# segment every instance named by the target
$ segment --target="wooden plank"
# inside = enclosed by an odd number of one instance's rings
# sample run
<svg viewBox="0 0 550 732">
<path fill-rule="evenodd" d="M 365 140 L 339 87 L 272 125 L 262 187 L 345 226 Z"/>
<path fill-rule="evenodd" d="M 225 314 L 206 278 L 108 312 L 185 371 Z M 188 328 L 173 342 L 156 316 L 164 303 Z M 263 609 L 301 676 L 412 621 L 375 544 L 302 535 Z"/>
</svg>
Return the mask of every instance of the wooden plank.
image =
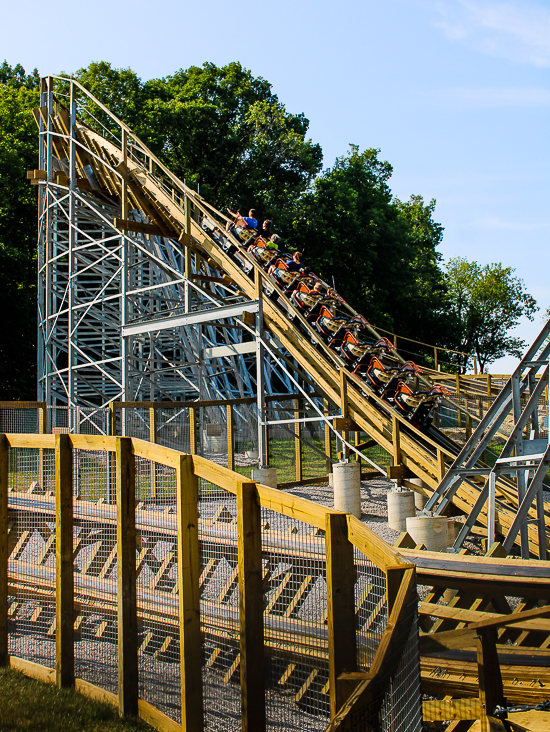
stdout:
<svg viewBox="0 0 550 732">
<path fill-rule="evenodd" d="M 234 472 L 235 466 L 234 434 L 233 405 L 229 404 L 226 407 L 227 440 L 228 462 L 228 469 Z"/>
<path fill-rule="evenodd" d="M 6 437 L 2 434 L 0 438 L 0 666 L 5 666 L 9 664 L 8 642 L 8 509 L 9 447 Z"/>
<path fill-rule="evenodd" d="M 46 683 L 56 683 L 56 671 L 36 663 L 14 656 L 10 656 L 9 662 L 11 667 L 20 671 L 30 677 Z"/>
<path fill-rule="evenodd" d="M 55 479 L 56 501 L 56 682 L 59 687 L 74 687 L 74 588 L 73 565 L 73 452 L 69 435 L 59 433 L 55 438 Z"/>
<path fill-rule="evenodd" d="M 330 514 L 346 515 L 311 501 L 264 486 L 258 484 L 258 492 L 260 499 L 261 506 L 312 525 L 324 530 L 326 525 L 326 516 Z"/>
<path fill-rule="evenodd" d="M 348 539 L 347 516 L 342 514 L 332 514 L 326 516 L 326 570 L 327 592 L 330 698 L 331 716 L 335 716 L 349 696 L 348 690 L 338 683 L 338 678 L 342 673 L 355 671 L 357 663 L 355 617 L 355 574 L 353 545 Z"/>
<path fill-rule="evenodd" d="M 486 715 L 491 714 L 497 705 L 503 706 L 505 703 L 502 680 L 496 645 L 497 636 L 495 627 L 480 627 L 476 639 L 476 644 L 478 668 L 479 690 L 479 699 L 481 711 L 482 732 L 490 732 L 490 726 Z"/>
<path fill-rule="evenodd" d="M 349 514 L 347 515 L 348 527 L 348 535 L 350 542 L 380 569 L 385 572 L 388 567 L 401 566 L 404 568 L 413 567 L 414 565 L 406 561 L 391 547 L 382 539 L 358 519 Z"/>
<path fill-rule="evenodd" d="M 327 474 L 332 471 L 332 455 L 331 430 L 329 425 L 326 421 L 324 424 L 324 439 L 325 445 L 326 465 Z M 329 402 L 326 398 L 324 401 L 324 415 L 327 416 L 329 415 Z"/>
<path fill-rule="evenodd" d="M 135 489 L 135 462 L 131 437 L 116 437 L 117 537 L 117 572 L 118 658 L 118 701 L 120 715 L 136 715 L 138 711 L 138 651 L 137 628 L 136 567 Z"/>
<path fill-rule="evenodd" d="M 189 414 L 190 436 L 190 455 L 196 455 L 197 451 L 196 436 L 196 412 L 194 407 L 189 407 Z"/>
<path fill-rule="evenodd" d="M 261 732 L 266 729 L 263 619 L 264 606 L 263 597 L 262 566 L 261 512 L 256 483 L 243 482 L 238 485 L 237 496 L 238 528 L 238 571 L 239 593 L 240 647 L 241 723 L 243 732 Z"/>
<path fill-rule="evenodd" d="M 474 720 L 480 718 L 481 708 L 480 702 L 478 698 L 466 698 L 464 699 L 432 700 L 423 702 L 422 706 L 423 710 L 423 720 L 428 721 L 455 720 Z"/>
<path fill-rule="evenodd" d="M 157 225 L 118 218 L 113 218 L 113 224 L 115 228 L 121 231 L 127 231 L 141 233 L 156 236 L 162 236 L 163 234 L 162 230 Z"/>
<path fill-rule="evenodd" d="M 176 470 L 177 500 L 177 526 L 179 609 L 180 637 L 180 651 L 182 732 L 201 732 L 204 728 L 202 690 L 200 616 L 200 591 L 199 582 L 200 576 L 198 530 L 198 479 L 193 470 L 193 460 L 190 456 L 180 455 L 179 464 Z"/>
<path fill-rule="evenodd" d="M 303 478 L 302 459 L 302 447 L 300 438 L 301 434 L 301 424 L 297 421 L 294 426 L 295 436 L 295 472 L 296 482 L 300 482 Z M 300 419 L 299 404 L 299 399 L 294 399 L 294 419 Z"/>
<path fill-rule="evenodd" d="M 40 448 L 55 449 L 55 435 L 19 434 L 8 434 L 6 436 L 10 447 L 35 448 Z"/>
<path fill-rule="evenodd" d="M 157 709 L 152 704 L 142 699 L 138 699 L 138 713 L 140 718 L 152 727 L 160 732 L 181 732 L 181 727 L 179 724 Z"/>
</svg>

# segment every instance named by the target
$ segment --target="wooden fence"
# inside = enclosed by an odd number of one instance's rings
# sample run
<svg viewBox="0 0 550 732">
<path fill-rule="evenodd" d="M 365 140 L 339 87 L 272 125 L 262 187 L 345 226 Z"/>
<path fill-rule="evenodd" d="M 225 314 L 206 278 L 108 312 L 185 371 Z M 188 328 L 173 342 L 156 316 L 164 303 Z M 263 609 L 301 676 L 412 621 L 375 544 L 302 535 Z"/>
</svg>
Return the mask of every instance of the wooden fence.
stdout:
<svg viewBox="0 0 550 732">
<path fill-rule="evenodd" d="M 201 458 L 133 438 L 83 435 L 8 434 L 0 436 L 0 664 L 10 663 L 35 677 L 72 687 L 116 704 L 121 714 L 137 714 L 160 730 L 199 732 L 206 728 L 202 676 L 201 584 L 200 543 L 205 520 L 198 517 L 200 485 L 213 485 L 236 497 L 237 516 L 235 538 L 238 565 L 233 576 L 238 589 L 238 653 L 236 662 L 240 667 L 241 729 L 257 732 L 266 728 L 265 666 L 268 654 L 283 643 L 280 637 L 275 644 L 267 638 L 268 611 L 264 598 L 266 525 L 262 524 L 262 510 L 305 524 L 324 537 L 323 556 L 314 562 L 322 567 L 327 589 L 324 636 L 315 652 L 327 660 L 328 680 L 323 690 L 330 696 L 330 730 L 349 729 L 350 721 L 360 711 L 365 724 L 354 729 L 380 729 L 382 715 L 407 705 L 407 726 L 393 725 L 395 732 L 420 729 L 420 697 L 416 619 L 416 589 L 414 568 L 356 518 L 247 480 L 239 474 Z M 181 724 L 139 696 L 138 667 L 138 619 L 145 615 L 136 581 L 136 508 L 136 461 L 147 461 L 175 472 L 175 516 L 171 517 L 178 577 L 169 596 L 176 598 L 181 680 Z M 77 552 L 74 529 L 80 509 L 90 511 L 96 504 L 74 497 L 82 494 L 75 482 L 81 474 L 74 461 L 76 454 L 104 455 L 116 463 L 116 506 L 106 506 L 116 520 L 116 545 L 107 560 L 116 566 L 116 611 L 118 654 L 118 697 L 89 682 L 75 679 L 75 594 L 83 595 L 75 564 Z M 33 572 L 40 573 L 40 591 L 55 597 L 55 616 L 51 628 L 56 644 L 55 669 L 9 655 L 9 618 L 15 617 L 14 605 L 24 584 L 27 600 Z M 36 565 L 17 562 L 29 537 L 15 529 L 23 499 L 30 494 L 34 514 L 55 508 L 55 527 Z M 16 474 L 17 455 L 36 455 L 36 472 L 48 453 L 55 468 L 55 495 L 45 485 L 22 490 Z M 370 563 L 384 582 L 378 607 L 366 616 L 363 605 L 363 629 L 357 628 L 362 600 L 357 598 L 356 574 L 361 563 Z M 369 669 L 358 660 L 359 642 L 373 645 L 373 659 Z M 48 588 L 45 557 L 55 549 L 55 586 Z M 280 544 L 291 545 L 299 560 L 301 539 L 291 527 Z M 388 617 L 378 636 L 366 630 L 379 617 L 381 606 Z M 308 585 L 304 582 L 281 617 L 292 620 L 292 610 Z M 292 646 L 293 662 L 310 662 L 307 649 L 301 653 Z M 397 672 L 409 682 L 396 689 L 391 682 Z M 105 606 L 110 600 L 95 593 L 94 601 Z M 166 576 L 167 562 L 152 582 Z M 79 614 L 87 603 L 79 598 Z M 226 626 L 218 628 L 221 635 L 228 632 Z M 418 719 L 417 726 L 409 726 L 412 718 Z"/>
</svg>

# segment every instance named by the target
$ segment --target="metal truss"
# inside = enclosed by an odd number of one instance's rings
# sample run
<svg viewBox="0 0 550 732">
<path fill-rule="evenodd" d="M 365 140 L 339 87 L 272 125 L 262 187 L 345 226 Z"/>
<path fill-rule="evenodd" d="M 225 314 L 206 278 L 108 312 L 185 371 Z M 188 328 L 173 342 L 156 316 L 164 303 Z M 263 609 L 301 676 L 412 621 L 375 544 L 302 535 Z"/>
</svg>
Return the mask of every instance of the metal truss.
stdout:
<svg viewBox="0 0 550 732">
<path fill-rule="evenodd" d="M 425 507 L 425 511 L 440 514 L 445 510 L 463 481 L 475 489 L 474 480 L 484 480 L 484 485 L 455 543 L 455 550 L 460 547 L 482 511 L 488 510 L 488 546 L 495 541 L 495 528 L 500 502 L 498 498 L 506 496 L 506 486 L 497 487 L 497 477 L 502 476 L 515 477 L 517 514 L 504 539 L 504 550 L 510 551 L 518 534 L 520 534 L 522 558 L 529 558 L 528 523 L 537 523 L 540 559 L 546 559 L 546 533 L 543 492 L 543 480 L 550 464 L 550 432 L 547 425 L 541 430 L 538 407 L 539 401 L 549 386 L 550 319 L 540 333 L 459 454 Z M 494 466 L 485 468 L 475 467 L 496 434 L 511 414 L 513 421 L 513 428 Z M 536 502 L 536 514 L 532 509 Z"/>
<path fill-rule="evenodd" d="M 140 208 L 132 207 L 122 172 L 102 159 L 118 197 L 97 182 L 97 167 L 82 165 L 86 155 L 93 162 L 99 155 L 90 143 L 86 148 L 76 133 L 76 119 L 92 120 L 102 134 L 106 134 L 104 110 L 76 83 L 50 77 L 42 81 L 39 167 L 46 175 L 39 182 L 39 235 L 38 292 L 39 330 L 38 398 L 53 406 L 101 408 L 113 401 L 220 399 L 255 395 L 257 377 L 256 348 L 242 343 L 242 313 L 249 301 L 224 282 L 203 258 L 187 249 L 174 238 L 150 233 L 153 228 Z M 272 366 L 267 363 L 261 368 L 262 393 L 270 393 L 272 386 Z M 116 140 L 134 154 L 137 144 L 121 126 Z M 172 317 L 171 328 L 145 327 L 158 319 Z M 63 110 L 69 121 L 64 135 L 54 121 L 63 118 Z M 288 385 L 287 377 L 279 374 L 277 387 Z M 223 310 L 233 308 L 231 317 L 223 317 Z M 83 171 L 90 185 L 82 188 Z"/>
</svg>

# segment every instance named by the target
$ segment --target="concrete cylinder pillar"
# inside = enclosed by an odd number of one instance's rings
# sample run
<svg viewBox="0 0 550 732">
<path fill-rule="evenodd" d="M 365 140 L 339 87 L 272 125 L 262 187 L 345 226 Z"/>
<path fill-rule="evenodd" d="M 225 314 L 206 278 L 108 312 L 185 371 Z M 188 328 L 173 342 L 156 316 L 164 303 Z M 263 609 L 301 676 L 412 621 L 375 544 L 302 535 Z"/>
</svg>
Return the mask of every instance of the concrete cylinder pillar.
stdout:
<svg viewBox="0 0 550 732">
<path fill-rule="evenodd" d="M 390 491 L 387 495 L 388 521 L 389 528 L 399 531 L 406 531 L 406 518 L 416 515 L 414 500 L 414 492 L 409 490 L 403 491 Z"/>
<path fill-rule="evenodd" d="M 357 462 L 347 462 L 333 464 L 334 508 L 351 514 L 357 518 L 361 517 L 361 495 L 360 464 Z"/>
<path fill-rule="evenodd" d="M 406 518 L 406 530 L 417 544 L 423 544 L 428 551 L 446 552 L 448 545 L 448 525 L 447 518 L 443 516 L 418 516 Z"/>
<path fill-rule="evenodd" d="M 414 501 L 416 509 L 423 510 L 428 498 L 421 493 L 414 491 Z M 422 479 L 416 478 L 412 478 L 407 481 L 421 487 L 425 487 L 426 483 Z"/>
<path fill-rule="evenodd" d="M 277 489 L 277 472 L 276 468 L 258 468 L 256 469 L 252 469 L 252 480 L 257 482 L 263 485 L 273 488 Z"/>
</svg>

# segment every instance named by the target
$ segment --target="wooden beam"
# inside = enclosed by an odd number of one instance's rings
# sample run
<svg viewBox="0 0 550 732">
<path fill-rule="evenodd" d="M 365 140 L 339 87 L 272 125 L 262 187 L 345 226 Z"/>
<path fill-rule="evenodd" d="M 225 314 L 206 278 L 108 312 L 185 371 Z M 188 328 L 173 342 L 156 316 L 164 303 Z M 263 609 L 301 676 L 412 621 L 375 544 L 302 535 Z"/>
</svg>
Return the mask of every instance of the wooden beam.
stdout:
<svg viewBox="0 0 550 732">
<path fill-rule="evenodd" d="M 190 455 L 196 455 L 197 451 L 196 438 L 196 411 L 194 407 L 189 407 L 189 415 L 190 437 Z"/>
<path fill-rule="evenodd" d="M 481 726 L 482 732 L 490 732 L 491 728 L 487 716 L 492 715 L 496 706 L 501 706 L 505 704 L 502 679 L 496 646 L 497 637 L 496 628 L 483 627 L 478 630 L 476 638 L 476 644 L 478 668 L 479 690 L 479 701 L 481 709 Z"/>
<path fill-rule="evenodd" d="M 238 539 L 238 572 L 239 594 L 241 711 L 242 732 L 261 732 L 266 729 L 264 651 L 263 619 L 264 605 L 262 569 L 261 512 L 256 483 L 243 482 L 238 484 L 237 495 Z"/>
<path fill-rule="evenodd" d="M 478 698 L 465 698 L 463 699 L 449 699 L 424 701 L 422 705 L 423 711 L 423 719 L 426 721 L 457 720 L 475 720 L 480 718 L 481 710 L 480 702 Z"/>
<path fill-rule="evenodd" d="M 180 642 L 181 700 L 182 732 L 200 732 L 204 729 L 201 658 L 200 609 L 200 579 L 198 525 L 198 479 L 193 470 L 193 458 L 187 455 L 180 455 L 176 475 L 177 497 L 177 528 L 179 612 Z"/>
<path fill-rule="evenodd" d="M 113 223 L 114 227 L 122 231 L 127 231 L 158 236 L 164 236 L 162 231 L 157 225 L 118 218 L 114 218 Z"/>
<path fill-rule="evenodd" d="M 9 446 L 6 438 L 3 433 L 0 437 L 0 666 L 9 665 L 8 639 L 8 482 Z"/>
<path fill-rule="evenodd" d="M 338 683 L 338 677 L 345 672 L 352 672 L 356 670 L 357 662 L 355 618 L 355 573 L 353 547 L 348 538 L 347 516 L 343 514 L 327 514 L 326 519 L 326 567 L 327 589 L 328 633 L 330 696 L 331 717 L 335 716 L 349 696 L 350 689 Z"/>
<path fill-rule="evenodd" d="M 131 438 L 119 436 L 116 447 L 117 530 L 117 581 L 118 633 L 118 688 L 119 712 L 122 716 L 138 714 L 138 652 L 137 629 L 135 500 L 135 462 Z"/>
<path fill-rule="evenodd" d="M 74 687 L 74 589 L 73 564 L 73 452 L 69 434 L 57 434 L 55 438 L 56 546 L 56 682 L 59 687 Z"/>
</svg>

